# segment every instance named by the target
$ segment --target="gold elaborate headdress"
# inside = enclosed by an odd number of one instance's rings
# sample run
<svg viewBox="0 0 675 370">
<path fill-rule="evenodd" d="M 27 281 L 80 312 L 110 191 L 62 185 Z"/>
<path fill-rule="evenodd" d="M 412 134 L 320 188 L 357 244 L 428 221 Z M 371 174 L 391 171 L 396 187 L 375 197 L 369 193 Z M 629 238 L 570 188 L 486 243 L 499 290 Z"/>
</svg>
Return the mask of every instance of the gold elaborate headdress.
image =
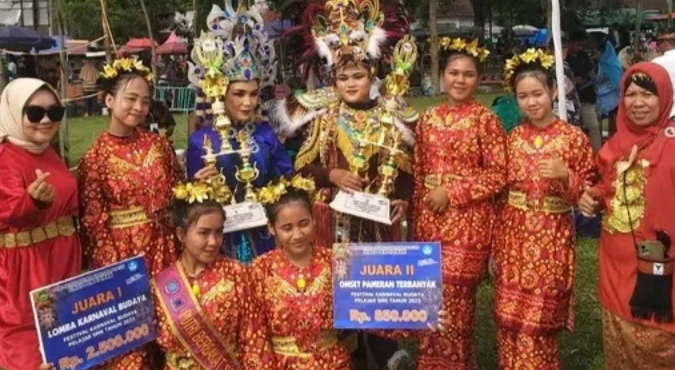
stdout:
<svg viewBox="0 0 675 370">
<path fill-rule="evenodd" d="M 439 45 L 441 50 L 450 51 L 454 51 L 464 53 L 477 59 L 482 63 L 486 60 L 490 53 L 486 48 L 480 46 L 478 40 L 468 41 L 462 38 L 441 37 L 439 41 Z"/>
<path fill-rule="evenodd" d="M 257 198 L 260 203 L 267 204 L 271 204 L 277 202 L 282 196 L 288 192 L 289 188 L 293 188 L 307 192 L 311 200 L 312 199 L 316 188 L 315 182 L 310 178 L 306 178 L 296 174 L 292 179 L 280 178 L 278 182 L 270 184 L 258 190 Z"/>
<path fill-rule="evenodd" d="M 521 69 L 529 67 L 535 67 L 543 69 L 544 71 L 548 71 L 554 64 L 554 57 L 541 49 L 530 48 L 521 54 L 517 55 L 506 61 L 504 72 L 504 84 L 507 89 L 512 90 L 514 89 L 513 82 L 514 77 Z"/>
<path fill-rule="evenodd" d="M 148 82 L 152 82 L 154 77 L 150 69 L 143 65 L 141 61 L 129 58 L 115 59 L 112 63 L 105 65 L 103 70 L 100 74 L 103 79 L 112 79 L 123 73 L 137 73 L 143 76 Z"/>
<path fill-rule="evenodd" d="M 387 37 L 386 33 L 381 27 L 385 16 L 380 12 L 378 0 L 329 0 L 325 2 L 323 14 L 316 16 L 312 21 L 311 30 L 319 55 L 325 59 L 329 67 L 351 62 L 357 63 L 380 58 L 380 46 L 385 42 Z"/>
</svg>

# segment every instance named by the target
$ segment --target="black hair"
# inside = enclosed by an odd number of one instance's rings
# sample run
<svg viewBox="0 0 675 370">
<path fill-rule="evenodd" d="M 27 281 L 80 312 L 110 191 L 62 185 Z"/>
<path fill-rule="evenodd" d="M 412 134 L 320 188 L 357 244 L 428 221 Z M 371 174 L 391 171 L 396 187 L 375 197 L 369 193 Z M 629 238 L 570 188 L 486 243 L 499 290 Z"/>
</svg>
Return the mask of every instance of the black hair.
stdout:
<svg viewBox="0 0 675 370">
<path fill-rule="evenodd" d="M 656 85 L 652 79 L 652 78 L 645 74 L 641 73 L 635 73 L 625 79 L 624 88 L 625 92 L 632 83 L 658 96 L 658 93 Z"/>
<path fill-rule="evenodd" d="M 570 42 L 582 41 L 586 41 L 588 37 L 586 32 L 582 30 L 579 30 L 572 32 L 569 39 L 570 39 Z"/>
<path fill-rule="evenodd" d="M 546 69 L 541 64 L 541 60 L 537 59 L 529 63 L 527 63 L 521 59 L 519 64 L 514 68 L 513 73 L 507 82 L 506 80 L 507 85 L 516 93 L 517 84 L 526 77 L 532 77 L 540 81 L 545 86 L 552 90 L 555 85 L 555 76 L 553 68 Z"/>
<path fill-rule="evenodd" d="M 176 200 L 173 207 L 174 208 L 173 221 L 173 226 L 182 228 L 186 230 L 200 219 L 199 218 L 207 214 L 214 213 L 220 213 L 225 221 L 226 216 L 221 204 L 213 200 L 207 200 L 200 202 L 196 202 L 190 203 L 183 200 Z"/>
<path fill-rule="evenodd" d="M 276 218 L 281 208 L 292 203 L 299 203 L 307 209 L 312 214 L 312 205 L 309 194 L 304 190 L 291 187 L 287 187 L 287 192 L 281 196 L 279 200 L 274 203 L 266 204 L 265 208 L 268 220 L 271 225 L 275 224 L 277 220 Z"/>
<path fill-rule="evenodd" d="M 100 77 L 97 82 L 103 92 L 107 95 L 115 96 L 115 95 L 121 88 L 126 86 L 134 80 L 140 78 L 147 83 L 150 88 L 150 83 L 146 80 L 147 72 L 144 72 L 133 69 L 132 71 L 120 71 L 115 78 L 106 78 Z"/>
<path fill-rule="evenodd" d="M 451 62 L 460 57 L 466 57 L 472 60 L 474 64 L 479 75 L 483 73 L 483 63 L 475 56 L 463 51 L 453 50 L 447 50 L 441 49 L 439 52 L 439 59 L 441 62 L 439 65 L 440 70 L 440 74 L 442 77 L 446 69 Z"/>
</svg>

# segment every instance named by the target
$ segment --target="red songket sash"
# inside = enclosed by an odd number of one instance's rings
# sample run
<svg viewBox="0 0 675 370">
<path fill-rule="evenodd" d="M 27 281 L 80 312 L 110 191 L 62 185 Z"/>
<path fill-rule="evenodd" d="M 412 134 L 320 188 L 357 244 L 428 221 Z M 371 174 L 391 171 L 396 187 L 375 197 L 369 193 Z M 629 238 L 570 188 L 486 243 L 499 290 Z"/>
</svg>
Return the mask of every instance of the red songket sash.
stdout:
<svg viewBox="0 0 675 370">
<path fill-rule="evenodd" d="M 236 355 L 234 348 L 224 342 L 202 310 L 197 298 L 192 294 L 188 280 L 181 266 L 177 263 L 157 274 L 153 283 L 154 287 L 158 293 L 161 308 L 166 315 L 168 323 L 173 333 L 183 346 L 204 369 L 221 370 L 233 368 L 237 369 L 241 368 Z"/>
</svg>

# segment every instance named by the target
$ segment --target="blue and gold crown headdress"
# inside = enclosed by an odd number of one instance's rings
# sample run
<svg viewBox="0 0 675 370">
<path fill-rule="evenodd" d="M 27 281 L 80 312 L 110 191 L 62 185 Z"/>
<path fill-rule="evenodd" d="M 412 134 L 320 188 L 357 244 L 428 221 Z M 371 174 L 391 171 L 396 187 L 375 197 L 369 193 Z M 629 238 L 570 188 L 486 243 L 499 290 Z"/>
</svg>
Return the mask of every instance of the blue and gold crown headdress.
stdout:
<svg viewBox="0 0 675 370">
<path fill-rule="evenodd" d="M 207 97 L 214 99 L 216 93 L 221 96 L 226 92 L 229 82 L 259 80 L 260 87 L 273 86 L 276 76 L 275 52 L 273 42 L 264 30 L 264 21 L 256 6 L 249 10 L 242 6 L 235 11 L 230 0 L 226 0 L 225 5 L 225 11 L 215 4 L 207 17 L 207 23 L 208 31 L 202 33 L 201 37 L 196 41 L 191 56 L 189 75 L 190 82 L 196 87 L 202 89 Z M 208 90 L 215 87 L 215 91 Z"/>
</svg>

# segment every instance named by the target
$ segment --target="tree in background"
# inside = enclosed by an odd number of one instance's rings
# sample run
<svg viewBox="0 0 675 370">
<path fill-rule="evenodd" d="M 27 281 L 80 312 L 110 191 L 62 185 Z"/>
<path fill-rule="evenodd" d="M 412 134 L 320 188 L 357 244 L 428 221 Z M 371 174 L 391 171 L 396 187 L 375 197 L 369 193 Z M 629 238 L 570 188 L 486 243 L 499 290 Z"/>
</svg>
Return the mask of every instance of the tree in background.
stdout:
<svg viewBox="0 0 675 370">
<path fill-rule="evenodd" d="M 93 40 L 103 36 L 100 16 L 101 12 L 100 0 L 62 0 L 63 12 L 68 33 L 73 38 Z M 138 0 L 108 0 L 108 17 L 113 36 L 117 43 L 123 43 L 133 37 L 148 37 L 145 19 Z M 174 17 L 176 11 L 184 12 L 191 9 L 192 0 L 154 0 L 145 2 L 150 19 L 154 37 L 158 36 L 160 32 L 172 26 Z"/>
</svg>

